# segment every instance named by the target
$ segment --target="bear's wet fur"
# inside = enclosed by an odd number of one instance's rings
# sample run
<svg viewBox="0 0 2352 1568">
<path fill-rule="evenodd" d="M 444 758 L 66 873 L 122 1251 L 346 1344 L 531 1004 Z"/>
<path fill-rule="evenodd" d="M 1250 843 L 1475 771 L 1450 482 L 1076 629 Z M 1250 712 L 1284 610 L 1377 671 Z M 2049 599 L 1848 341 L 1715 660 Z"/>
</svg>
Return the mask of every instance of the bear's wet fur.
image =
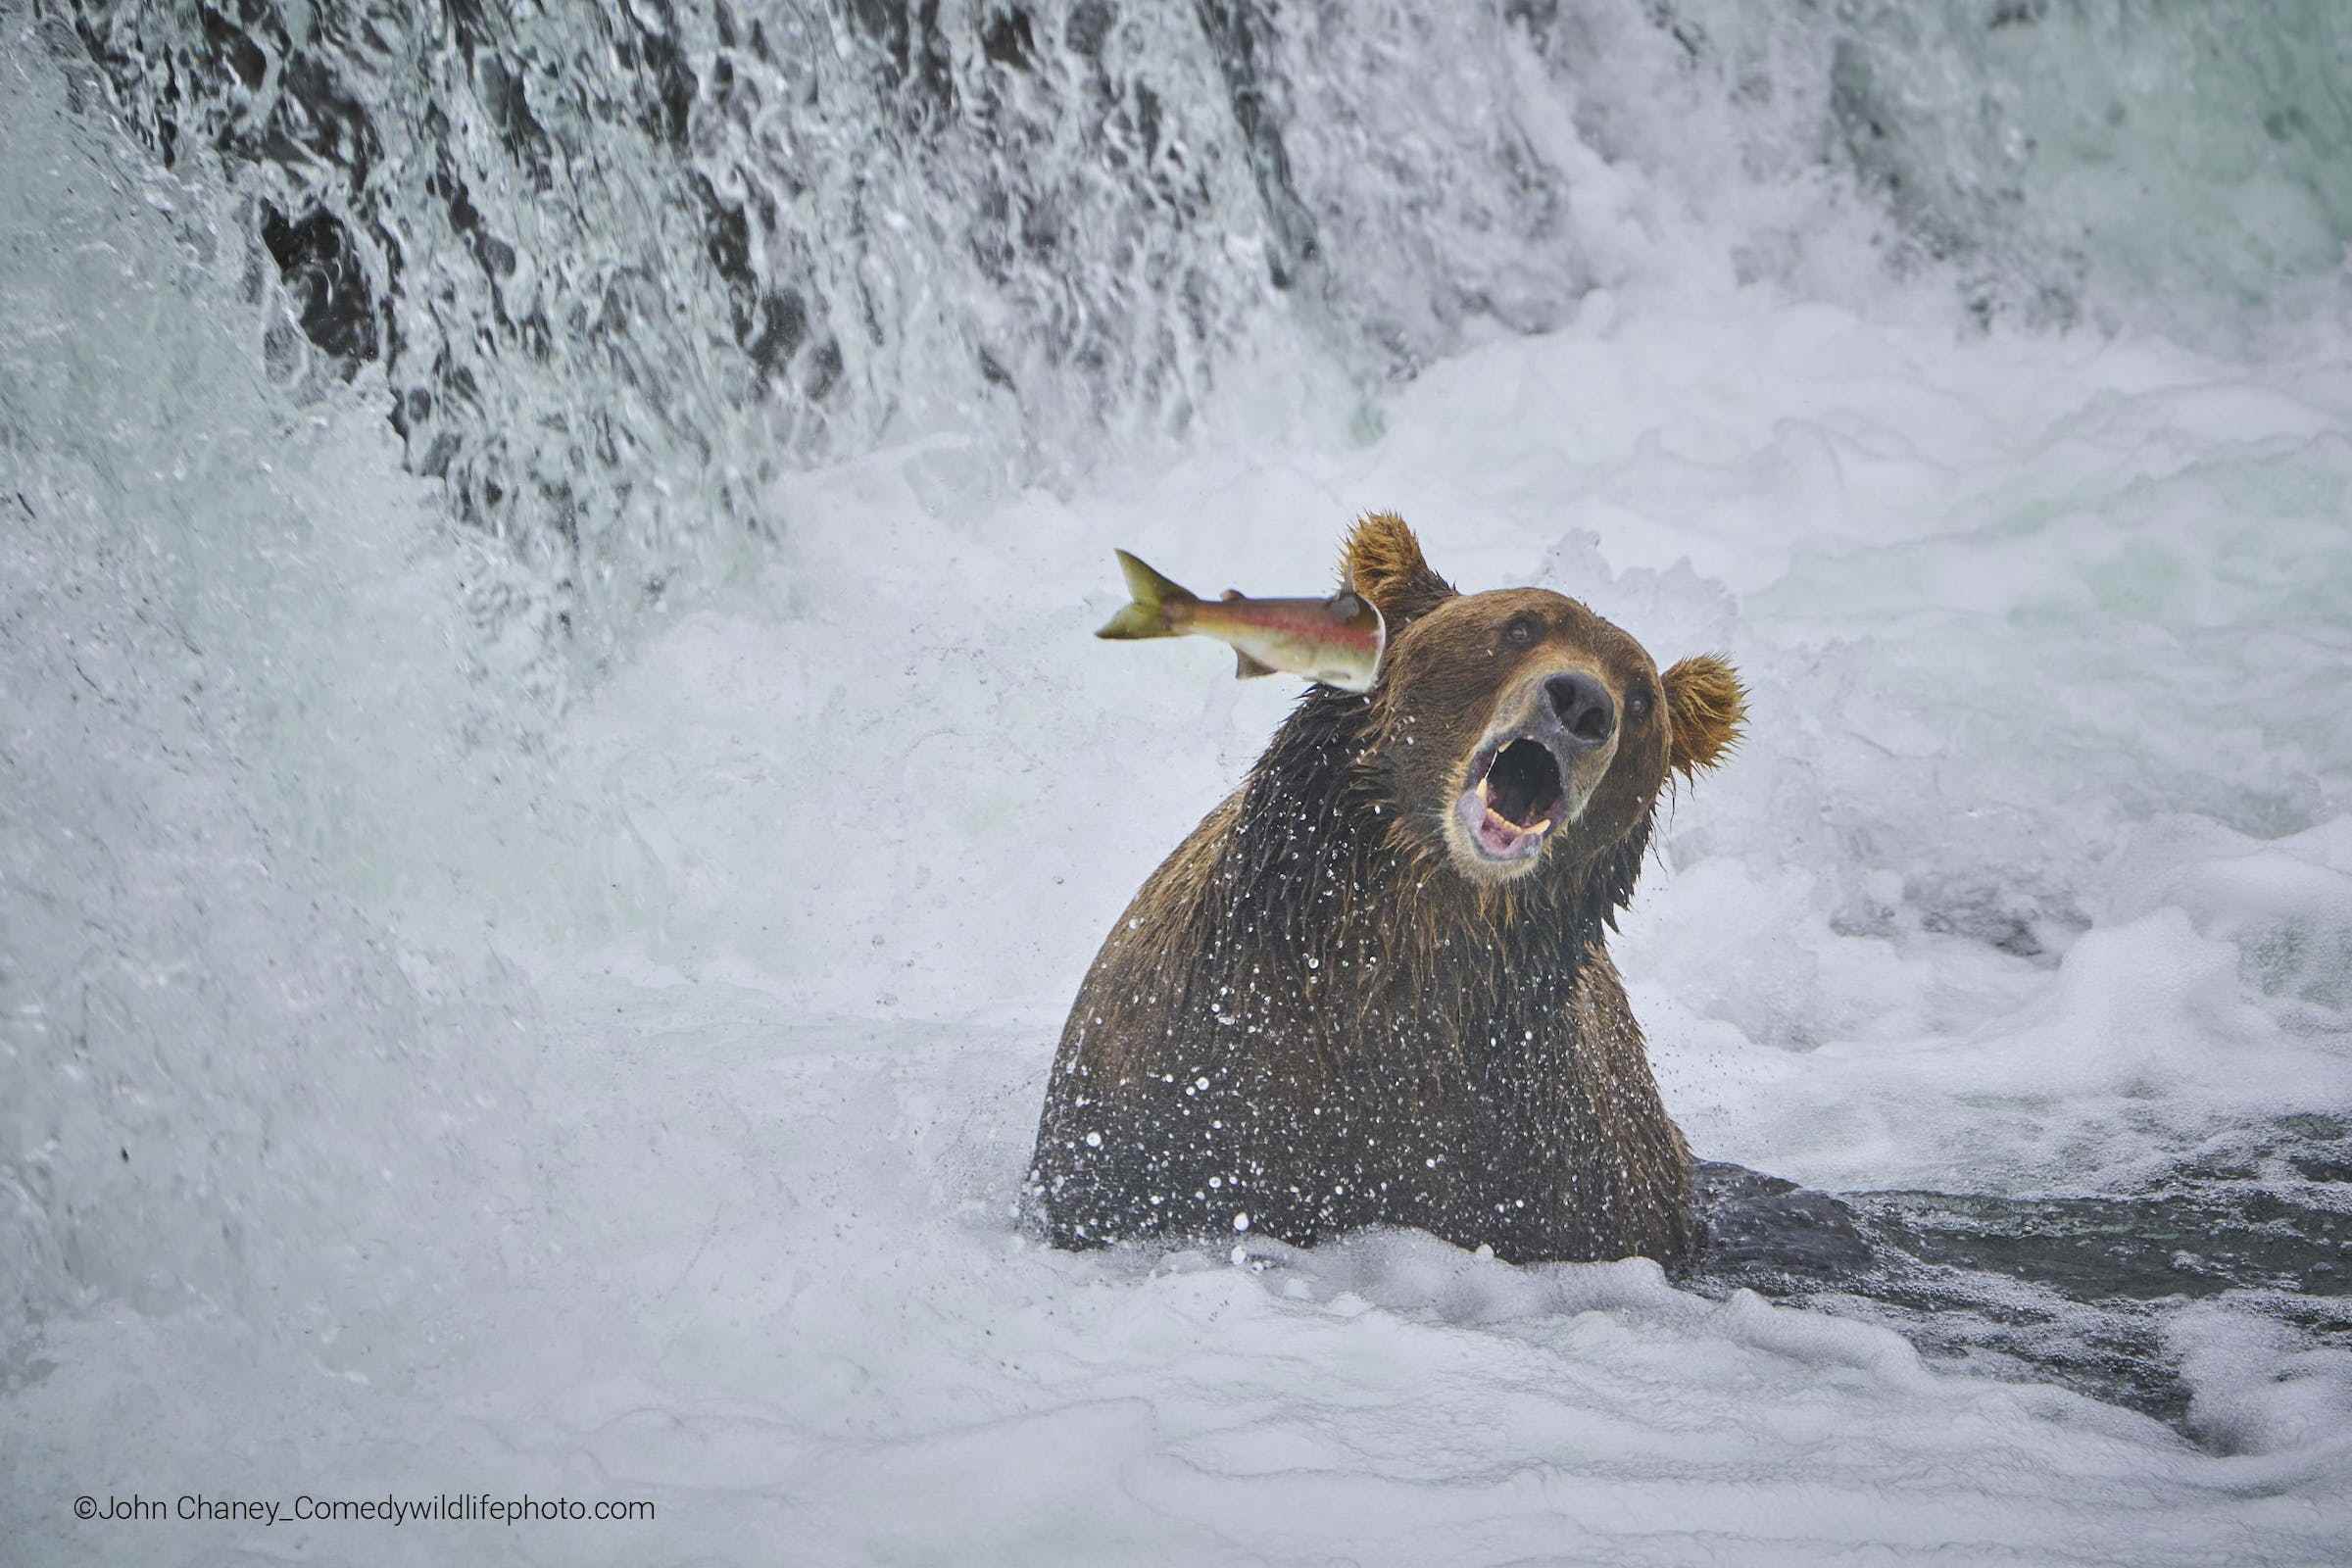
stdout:
<svg viewBox="0 0 2352 1568">
<path fill-rule="evenodd" d="M 1344 580 L 1381 606 L 1392 635 L 1378 684 L 1363 696 L 1311 687 L 1249 774 L 1145 883 L 1097 956 L 1065 1024 L 1042 1114 L 1028 1192 L 1051 1239 L 1072 1248 L 1135 1239 L 1267 1236 L 1301 1245 L 1365 1225 L 1409 1225 L 1508 1259 L 1691 1258 L 1702 1237 L 1691 1211 L 1691 1158 L 1659 1095 L 1606 940 L 1642 867 L 1656 805 L 1671 776 L 1711 768 L 1737 739 L 1745 698 L 1732 669 L 1714 657 L 1687 660 L 1661 674 L 1634 639 L 1572 599 L 1538 589 L 1460 595 L 1431 569 L 1402 519 L 1379 513 L 1358 522 L 1344 553 Z M 1515 762 L 1561 818 L 1544 829 L 1484 809 L 1503 748 L 1533 744 Z"/>
</svg>

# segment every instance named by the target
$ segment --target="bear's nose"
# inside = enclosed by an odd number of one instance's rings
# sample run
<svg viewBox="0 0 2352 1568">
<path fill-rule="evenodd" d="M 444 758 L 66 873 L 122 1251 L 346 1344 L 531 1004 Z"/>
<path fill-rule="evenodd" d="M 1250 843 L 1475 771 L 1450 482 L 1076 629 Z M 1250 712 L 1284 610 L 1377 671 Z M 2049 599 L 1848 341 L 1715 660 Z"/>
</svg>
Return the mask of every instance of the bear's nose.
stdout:
<svg viewBox="0 0 2352 1568">
<path fill-rule="evenodd" d="M 1593 677 L 1577 672 L 1553 677 L 1544 684 L 1548 699 L 1572 745 L 1593 748 L 1607 741 L 1613 730 L 1615 721 L 1614 703 L 1605 688 Z"/>
</svg>

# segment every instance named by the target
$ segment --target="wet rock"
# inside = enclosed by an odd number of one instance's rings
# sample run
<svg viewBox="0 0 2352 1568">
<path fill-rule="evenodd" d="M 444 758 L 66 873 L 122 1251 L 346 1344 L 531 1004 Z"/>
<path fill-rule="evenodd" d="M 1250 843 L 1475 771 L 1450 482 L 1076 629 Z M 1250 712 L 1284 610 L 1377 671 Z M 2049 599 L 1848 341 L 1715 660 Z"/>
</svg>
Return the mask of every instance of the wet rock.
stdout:
<svg viewBox="0 0 2352 1568">
<path fill-rule="evenodd" d="M 261 236 L 296 305 L 302 331 L 318 349 L 338 362 L 345 380 L 378 357 L 379 344 L 374 301 L 358 249 L 346 225 L 332 213 L 317 208 L 292 220 L 273 205 L 262 205 Z"/>
</svg>

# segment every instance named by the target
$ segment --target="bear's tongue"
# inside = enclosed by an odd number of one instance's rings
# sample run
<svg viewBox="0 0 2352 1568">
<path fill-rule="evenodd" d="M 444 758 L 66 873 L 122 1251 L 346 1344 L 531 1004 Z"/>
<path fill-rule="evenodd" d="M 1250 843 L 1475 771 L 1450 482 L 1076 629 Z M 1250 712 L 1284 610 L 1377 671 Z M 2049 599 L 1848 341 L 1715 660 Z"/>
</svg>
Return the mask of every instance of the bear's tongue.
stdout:
<svg viewBox="0 0 2352 1568">
<path fill-rule="evenodd" d="M 1509 856 L 1540 840 L 1542 830 L 1523 831 L 1512 826 L 1490 809 L 1476 828 L 1476 833 L 1482 847 L 1489 853 L 1498 857 Z"/>
</svg>

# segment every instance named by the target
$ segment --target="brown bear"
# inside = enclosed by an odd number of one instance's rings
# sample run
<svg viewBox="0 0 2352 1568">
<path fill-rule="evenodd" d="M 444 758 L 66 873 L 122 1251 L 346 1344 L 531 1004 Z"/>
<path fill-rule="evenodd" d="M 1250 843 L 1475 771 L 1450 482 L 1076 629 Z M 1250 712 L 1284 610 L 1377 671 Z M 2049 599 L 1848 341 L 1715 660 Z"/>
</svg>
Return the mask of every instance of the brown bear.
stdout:
<svg viewBox="0 0 2352 1568">
<path fill-rule="evenodd" d="M 1529 588 L 1462 595 L 1435 573 L 1400 517 L 1377 513 L 1358 522 L 1344 550 L 1344 582 L 1381 607 L 1391 637 L 1376 685 L 1364 695 L 1312 686 L 1249 774 L 1144 884 L 1096 957 L 1064 1026 L 1043 1111 L 1027 1191 L 1054 1242 L 1075 1248 L 1139 1238 L 1267 1235 L 1300 1246 L 1358 1226 L 1409 1225 L 1508 1259 L 1690 1258 L 1699 1242 L 1688 1147 L 1663 1105 L 1605 940 L 1634 886 L 1668 777 L 1711 767 L 1735 742 L 1745 711 L 1741 685 L 1720 659 L 1688 658 L 1663 673 L 1626 632 L 1562 594 Z"/>
</svg>

